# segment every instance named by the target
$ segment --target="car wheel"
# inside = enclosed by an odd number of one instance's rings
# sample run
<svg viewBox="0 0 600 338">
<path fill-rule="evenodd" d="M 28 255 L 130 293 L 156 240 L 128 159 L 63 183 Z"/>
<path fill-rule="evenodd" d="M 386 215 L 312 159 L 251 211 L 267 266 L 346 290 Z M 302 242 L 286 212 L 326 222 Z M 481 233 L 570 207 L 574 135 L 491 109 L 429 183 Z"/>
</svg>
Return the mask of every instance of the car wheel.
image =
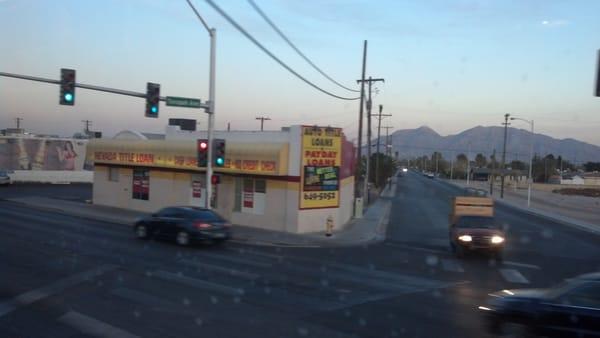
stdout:
<svg viewBox="0 0 600 338">
<path fill-rule="evenodd" d="M 454 243 L 450 241 L 449 243 L 450 249 L 452 253 L 456 253 L 456 247 Z"/>
<path fill-rule="evenodd" d="M 148 237 L 148 229 L 145 225 L 141 224 L 136 226 L 135 231 L 136 237 L 139 239 L 147 239 Z"/>
<path fill-rule="evenodd" d="M 494 259 L 498 262 L 502 262 L 503 260 L 503 253 L 502 251 L 498 251 L 493 254 Z"/>
<path fill-rule="evenodd" d="M 188 246 L 190 243 L 190 237 L 188 233 L 184 231 L 179 231 L 176 236 L 176 243 L 181 246 Z"/>
<path fill-rule="evenodd" d="M 458 245 L 456 246 L 455 247 L 455 253 L 456 257 L 461 258 L 463 258 L 465 255 L 465 249 L 459 245 Z"/>
</svg>

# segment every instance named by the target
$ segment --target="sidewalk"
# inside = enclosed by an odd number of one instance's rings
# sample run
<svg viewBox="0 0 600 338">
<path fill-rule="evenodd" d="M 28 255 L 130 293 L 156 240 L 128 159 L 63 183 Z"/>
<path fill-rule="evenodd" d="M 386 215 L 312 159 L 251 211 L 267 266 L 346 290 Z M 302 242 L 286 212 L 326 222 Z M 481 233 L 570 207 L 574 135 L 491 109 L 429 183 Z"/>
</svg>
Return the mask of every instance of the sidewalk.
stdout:
<svg viewBox="0 0 600 338">
<path fill-rule="evenodd" d="M 505 186 L 503 199 L 500 198 L 500 185 L 494 185 L 494 193 L 492 196 L 496 202 L 512 207 L 524 212 L 562 223 L 563 224 L 576 227 L 589 232 L 600 235 L 600 198 L 587 197 L 583 196 L 569 196 L 557 194 L 551 192 L 536 190 L 532 190 L 531 204 L 529 209 L 527 206 L 527 189 L 523 187 L 519 187 L 515 190 L 514 186 Z M 482 189 L 488 192 L 490 187 L 488 182 L 482 182 L 472 181 L 469 185 L 470 187 Z M 460 187 L 466 187 L 466 181 L 462 180 L 444 180 L 444 182 Z"/>
<path fill-rule="evenodd" d="M 332 236 L 326 237 L 324 231 L 304 234 L 295 234 L 237 225 L 233 226 L 233 241 L 255 245 L 272 246 L 307 247 L 330 247 L 364 245 L 384 240 L 391 204 L 389 197 L 393 197 L 395 190 L 395 185 L 388 186 L 380 198 L 370 205 L 361 219 L 352 219 L 342 228 L 334 229 Z M 148 213 L 104 206 L 36 196 L 32 197 L 6 198 L 6 200 L 23 204 L 40 209 L 50 210 L 78 217 L 97 220 L 129 226 L 133 224 L 138 217 L 148 216 Z"/>
</svg>

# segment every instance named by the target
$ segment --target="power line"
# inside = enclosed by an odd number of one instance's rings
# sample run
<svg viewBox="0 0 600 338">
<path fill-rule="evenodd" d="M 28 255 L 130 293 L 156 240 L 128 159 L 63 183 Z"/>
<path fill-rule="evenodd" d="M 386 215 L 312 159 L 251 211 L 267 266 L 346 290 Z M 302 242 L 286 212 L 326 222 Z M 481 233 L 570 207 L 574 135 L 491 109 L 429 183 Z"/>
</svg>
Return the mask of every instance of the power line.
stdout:
<svg viewBox="0 0 600 338">
<path fill-rule="evenodd" d="M 361 97 L 352 98 L 344 97 L 336 95 L 332 93 L 321 88 L 304 77 L 302 76 L 285 63 L 278 58 L 271 52 L 265 47 L 261 44 L 243 28 L 225 12 L 211 0 L 207 0 L 205 1 L 222 16 L 241 33 L 252 42 L 260 49 L 283 67 L 298 78 L 314 88 L 328 95 L 339 99 L 346 100 L 357 100 Z"/>
<path fill-rule="evenodd" d="M 250 4 L 261 17 L 274 29 L 283 40 L 287 42 L 289 46 L 293 49 L 308 63 L 316 70 L 322 75 L 328 79 L 332 82 L 344 89 L 354 92 L 360 92 L 360 90 L 351 89 L 339 83 L 329 76 L 318 67 L 293 44 L 284 34 L 256 4 L 253 0 L 247 0 Z"/>
</svg>

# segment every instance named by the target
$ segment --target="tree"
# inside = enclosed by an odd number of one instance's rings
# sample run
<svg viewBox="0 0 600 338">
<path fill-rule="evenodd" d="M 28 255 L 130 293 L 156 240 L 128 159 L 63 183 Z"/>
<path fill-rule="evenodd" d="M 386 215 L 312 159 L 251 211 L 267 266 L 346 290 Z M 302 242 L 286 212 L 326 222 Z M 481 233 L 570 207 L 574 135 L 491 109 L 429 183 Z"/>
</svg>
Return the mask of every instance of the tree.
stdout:
<svg viewBox="0 0 600 338">
<path fill-rule="evenodd" d="M 466 155 L 462 153 L 458 155 L 457 156 L 455 161 L 454 170 L 454 176 L 458 178 L 464 177 L 466 180 L 467 169 L 468 159 Z"/>
<path fill-rule="evenodd" d="M 525 170 L 527 169 L 527 165 L 524 162 L 516 160 L 513 160 L 510 164 L 511 168 L 514 170 Z"/>
<path fill-rule="evenodd" d="M 600 171 L 600 162 L 587 162 L 584 164 L 584 168 L 586 172 Z"/>
<path fill-rule="evenodd" d="M 480 168 L 484 168 L 486 166 L 487 162 L 485 155 L 478 153 L 475 158 L 475 163 L 476 167 Z"/>
</svg>

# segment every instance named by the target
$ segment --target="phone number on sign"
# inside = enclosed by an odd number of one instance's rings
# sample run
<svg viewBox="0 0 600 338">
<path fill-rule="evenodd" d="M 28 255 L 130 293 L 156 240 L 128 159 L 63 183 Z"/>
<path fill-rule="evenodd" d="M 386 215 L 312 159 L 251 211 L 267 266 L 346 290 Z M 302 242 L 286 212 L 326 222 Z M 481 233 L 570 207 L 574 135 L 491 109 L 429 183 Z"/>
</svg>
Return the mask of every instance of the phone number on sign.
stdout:
<svg viewBox="0 0 600 338">
<path fill-rule="evenodd" d="M 336 194 L 333 192 L 322 192 L 320 193 L 304 193 L 304 200 L 331 200 L 336 198 Z"/>
</svg>

